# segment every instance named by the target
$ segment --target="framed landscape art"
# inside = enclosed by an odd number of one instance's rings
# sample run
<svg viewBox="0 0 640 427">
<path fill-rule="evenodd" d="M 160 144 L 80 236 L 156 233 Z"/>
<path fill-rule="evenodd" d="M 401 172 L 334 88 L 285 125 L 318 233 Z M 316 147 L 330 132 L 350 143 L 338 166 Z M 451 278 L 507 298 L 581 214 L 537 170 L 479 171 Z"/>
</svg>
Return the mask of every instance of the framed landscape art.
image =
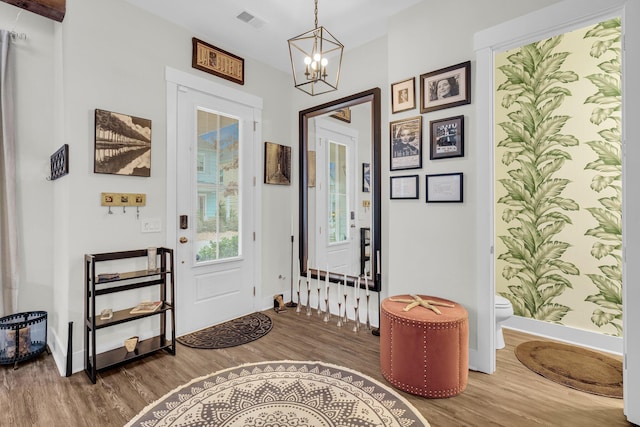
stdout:
<svg viewBox="0 0 640 427">
<path fill-rule="evenodd" d="M 269 142 L 265 142 L 265 150 L 264 181 L 266 184 L 289 185 L 291 184 L 291 147 Z"/>
<path fill-rule="evenodd" d="M 151 162 L 151 120 L 140 118 L 125 114 L 96 109 L 95 116 L 94 173 L 98 173 L 149 177 Z"/>
</svg>

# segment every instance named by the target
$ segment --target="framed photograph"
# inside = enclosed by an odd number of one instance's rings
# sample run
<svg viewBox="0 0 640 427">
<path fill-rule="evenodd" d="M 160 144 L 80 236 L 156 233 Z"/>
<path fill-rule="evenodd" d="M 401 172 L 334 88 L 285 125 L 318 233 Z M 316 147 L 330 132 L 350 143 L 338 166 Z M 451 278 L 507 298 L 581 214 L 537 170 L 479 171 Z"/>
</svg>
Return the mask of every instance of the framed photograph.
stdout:
<svg viewBox="0 0 640 427">
<path fill-rule="evenodd" d="M 399 82 L 393 83 L 391 87 L 392 113 L 396 113 L 413 109 L 416 107 L 415 98 L 415 77 Z"/>
<path fill-rule="evenodd" d="M 335 111 L 334 113 L 330 115 L 330 117 L 349 123 L 351 123 L 351 111 L 349 107 L 346 107 Z"/>
<path fill-rule="evenodd" d="M 291 185 L 291 147 L 269 142 L 265 142 L 265 150 L 264 183 L 268 184 L 287 185 Z"/>
<path fill-rule="evenodd" d="M 390 170 L 414 169 L 422 167 L 422 115 L 410 118 L 396 121 L 390 123 L 390 144 L 391 148 L 390 165 Z"/>
<path fill-rule="evenodd" d="M 394 176 L 390 177 L 390 192 L 391 190 L 390 199 L 419 199 L 419 179 L 418 175 L 409 175 L 407 176 Z"/>
<path fill-rule="evenodd" d="M 240 57 L 218 48 L 194 37 L 192 40 L 192 67 L 242 85 L 244 85 L 244 59 Z"/>
<path fill-rule="evenodd" d="M 437 120 L 430 121 L 430 159 L 435 160 L 444 158 L 459 157 L 464 156 L 464 115 Z"/>
<path fill-rule="evenodd" d="M 114 174 L 131 176 L 150 177 L 151 155 L 151 120 L 103 110 L 95 109 L 95 116 L 94 173 Z M 124 145 L 123 141 L 126 141 L 126 151 Z"/>
<path fill-rule="evenodd" d="M 362 166 L 362 192 L 368 193 L 370 192 L 371 184 L 371 174 L 370 163 L 363 163 Z"/>
<path fill-rule="evenodd" d="M 426 175 L 426 203 L 450 203 L 463 202 L 463 173 L 449 173 L 443 174 Z"/>
<path fill-rule="evenodd" d="M 441 69 L 420 75 L 420 87 L 421 107 L 420 112 L 424 113 L 471 103 L 471 63 L 468 61 L 463 63 Z"/>
</svg>

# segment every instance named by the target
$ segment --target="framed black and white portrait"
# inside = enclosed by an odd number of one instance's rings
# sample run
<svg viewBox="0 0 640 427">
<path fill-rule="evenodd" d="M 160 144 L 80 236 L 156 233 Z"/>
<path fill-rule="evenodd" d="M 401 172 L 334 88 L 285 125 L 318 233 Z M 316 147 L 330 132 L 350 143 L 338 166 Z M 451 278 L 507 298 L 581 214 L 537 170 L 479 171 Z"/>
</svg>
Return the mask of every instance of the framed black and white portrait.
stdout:
<svg viewBox="0 0 640 427">
<path fill-rule="evenodd" d="M 471 103 L 471 63 L 468 61 L 463 63 L 426 73 L 420 76 L 421 113 L 425 113 Z"/>
<path fill-rule="evenodd" d="M 410 118 L 396 121 L 390 123 L 390 145 L 391 149 L 390 164 L 390 170 L 414 169 L 422 167 L 422 115 Z"/>
</svg>

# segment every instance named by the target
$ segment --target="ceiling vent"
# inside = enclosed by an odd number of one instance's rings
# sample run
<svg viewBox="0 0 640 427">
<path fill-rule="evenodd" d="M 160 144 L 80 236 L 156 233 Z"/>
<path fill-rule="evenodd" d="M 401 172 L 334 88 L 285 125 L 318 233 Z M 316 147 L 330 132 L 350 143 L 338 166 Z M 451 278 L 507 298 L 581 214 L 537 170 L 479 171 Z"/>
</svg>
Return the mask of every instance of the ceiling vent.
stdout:
<svg viewBox="0 0 640 427">
<path fill-rule="evenodd" d="M 253 14 L 245 10 L 240 13 L 236 18 L 248 24 L 257 29 L 261 28 L 265 23 L 265 21 L 259 18 Z"/>
</svg>

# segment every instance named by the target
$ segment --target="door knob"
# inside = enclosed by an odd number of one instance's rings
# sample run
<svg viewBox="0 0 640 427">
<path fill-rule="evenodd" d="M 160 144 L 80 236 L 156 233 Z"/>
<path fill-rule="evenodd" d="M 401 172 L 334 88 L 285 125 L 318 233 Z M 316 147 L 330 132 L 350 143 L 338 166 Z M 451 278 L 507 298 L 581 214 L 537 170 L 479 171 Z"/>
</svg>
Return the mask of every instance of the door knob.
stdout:
<svg viewBox="0 0 640 427">
<path fill-rule="evenodd" d="M 183 244 L 188 242 L 188 238 L 187 238 L 183 236 L 179 238 L 179 242 Z"/>
</svg>

